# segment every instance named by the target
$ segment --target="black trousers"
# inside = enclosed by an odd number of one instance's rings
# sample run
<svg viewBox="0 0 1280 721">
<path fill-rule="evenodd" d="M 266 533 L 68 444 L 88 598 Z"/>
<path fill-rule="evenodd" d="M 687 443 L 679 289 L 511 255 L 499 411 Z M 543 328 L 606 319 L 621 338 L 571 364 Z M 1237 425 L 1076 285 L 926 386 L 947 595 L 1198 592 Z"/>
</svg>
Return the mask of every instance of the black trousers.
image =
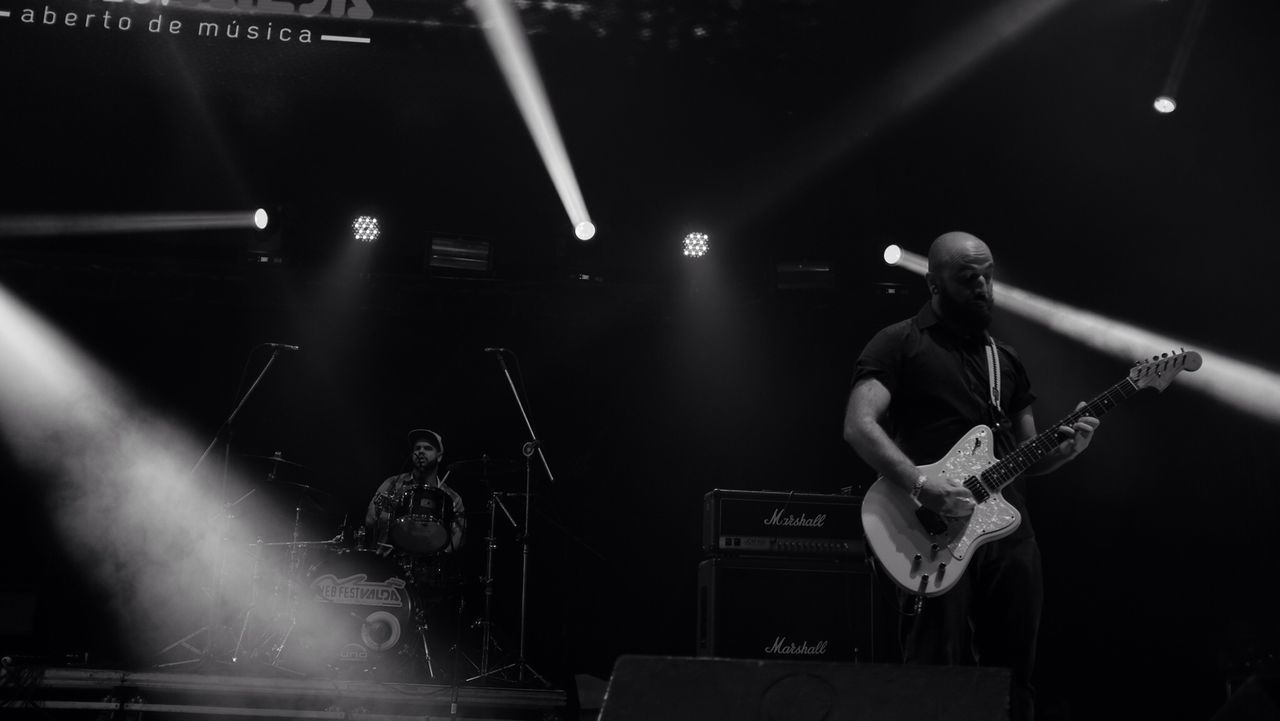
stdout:
<svg viewBox="0 0 1280 721">
<path fill-rule="evenodd" d="M 1031 683 L 1043 600 L 1043 582 L 1040 553 L 1034 536 L 999 540 L 981 547 L 975 552 L 963 577 L 951 591 L 939 597 L 925 599 L 919 615 L 910 614 L 915 598 L 904 592 L 899 595 L 904 610 L 899 630 L 904 662 L 910 664 L 995 666 L 1009 668 L 1012 674 L 1011 717 L 1014 721 L 1031 721 L 1034 717 L 1034 690 Z"/>
</svg>

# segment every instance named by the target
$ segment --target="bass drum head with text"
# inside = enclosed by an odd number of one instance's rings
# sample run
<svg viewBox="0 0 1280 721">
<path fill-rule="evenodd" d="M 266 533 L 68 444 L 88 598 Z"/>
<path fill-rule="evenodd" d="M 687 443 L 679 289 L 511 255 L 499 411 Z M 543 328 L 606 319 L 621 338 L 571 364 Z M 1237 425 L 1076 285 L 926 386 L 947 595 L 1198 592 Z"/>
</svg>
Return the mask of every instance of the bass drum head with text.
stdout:
<svg viewBox="0 0 1280 721">
<path fill-rule="evenodd" d="M 344 551 L 330 554 L 310 567 L 302 600 L 299 604 L 295 630 L 288 647 L 287 668 L 306 674 L 358 673 L 392 662 L 413 649 L 416 631 L 413 626 L 411 597 L 403 571 L 394 561 L 368 551 Z"/>
</svg>

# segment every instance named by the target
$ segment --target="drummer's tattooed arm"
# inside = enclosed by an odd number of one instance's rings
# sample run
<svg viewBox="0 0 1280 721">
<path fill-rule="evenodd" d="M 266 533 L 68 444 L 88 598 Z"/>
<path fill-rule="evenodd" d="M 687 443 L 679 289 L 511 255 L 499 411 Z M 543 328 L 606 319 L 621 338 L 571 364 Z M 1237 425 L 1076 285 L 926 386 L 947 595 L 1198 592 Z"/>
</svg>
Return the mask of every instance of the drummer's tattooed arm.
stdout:
<svg viewBox="0 0 1280 721">
<path fill-rule="evenodd" d="M 463 543 L 465 536 L 466 521 L 463 502 L 460 495 L 450 489 L 449 492 L 452 498 L 453 512 L 453 517 L 450 529 L 450 545 L 452 549 L 459 549 Z"/>
<path fill-rule="evenodd" d="M 377 523 L 380 513 L 385 513 L 383 506 L 385 497 L 389 491 L 391 486 L 395 479 L 393 477 L 385 480 L 378 488 L 368 506 L 365 519 L 365 524 L 367 528 L 372 528 Z"/>
</svg>

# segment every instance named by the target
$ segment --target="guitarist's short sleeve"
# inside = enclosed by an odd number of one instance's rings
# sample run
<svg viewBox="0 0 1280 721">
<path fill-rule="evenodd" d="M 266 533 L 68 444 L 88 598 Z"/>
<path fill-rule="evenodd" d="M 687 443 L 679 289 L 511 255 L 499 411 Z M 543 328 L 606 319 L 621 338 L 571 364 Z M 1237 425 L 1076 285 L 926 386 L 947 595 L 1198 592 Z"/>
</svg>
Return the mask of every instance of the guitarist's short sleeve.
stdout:
<svg viewBox="0 0 1280 721">
<path fill-rule="evenodd" d="M 904 321 L 885 328 L 875 334 L 862 351 L 856 362 L 851 387 L 862 380 L 874 378 L 884 385 L 891 395 L 896 389 L 902 370 L 902 359 L 905 345 L 912 328 L 911 321 Z"/>
</svg>

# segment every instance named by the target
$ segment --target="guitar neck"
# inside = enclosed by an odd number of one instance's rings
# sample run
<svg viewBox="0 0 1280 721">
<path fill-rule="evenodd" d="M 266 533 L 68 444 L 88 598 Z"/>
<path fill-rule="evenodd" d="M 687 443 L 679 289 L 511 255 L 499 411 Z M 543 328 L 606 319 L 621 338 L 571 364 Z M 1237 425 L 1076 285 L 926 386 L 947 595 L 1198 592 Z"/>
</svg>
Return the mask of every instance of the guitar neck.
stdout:
<svg viewBox="0 0 1280 721">
<path fill-rule="evenodd" d="M 1092 416 L 1098 418 L 1118 406 L 1120 402 L 1136 394 L 1139 388 L 1130 378 L 1126 377 L 1084 405 L 1034 437 L 1023 443 L 1015 450 L 980 474 L 979 480 L 989 493 L 996 492 L 1008 485 L 1021 474 L 1041 461 L 1062 442 L 1057 429 L 1062 426 L 1070 427 L 1082 416 Z"/>
</svg>

